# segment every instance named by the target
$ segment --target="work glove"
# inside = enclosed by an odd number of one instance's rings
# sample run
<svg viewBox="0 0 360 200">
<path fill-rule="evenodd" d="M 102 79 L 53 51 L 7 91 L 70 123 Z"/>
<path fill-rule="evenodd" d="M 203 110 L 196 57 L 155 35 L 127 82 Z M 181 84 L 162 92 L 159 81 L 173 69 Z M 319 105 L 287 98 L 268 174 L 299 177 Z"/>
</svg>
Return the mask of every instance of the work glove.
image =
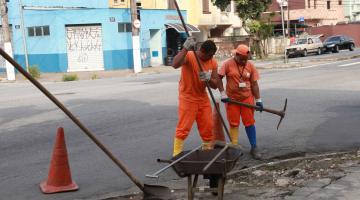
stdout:
<svg viewBox="0 0 360 200">
<path fill-rule="evenodd" d="M 256 99 L 256 106 L 258 106 L 258 109 L 257 110 L 261 112 L 263 111 L 263 104 L 261 99 L 259 98 L 260 99 Z"/>
<path fill-rule="evenodd" d="M 211 71 L 207 72 L 200 72 L 199 77 L 201 81 L 205 81 L 206 82 L 210 80 L 211 78 Z"/>
<path fill-rule="evenodd" d="M 221 94 L 221 101 L 224 103 L 228 103 L 230 99 L 227 95 L 225 91 L 222 91 Z"/>
<path fill-rule="evenodd" d="M 195 38 L 190 36 L 190 37 L 187 38 L 183 45 L 184 48 L 189 51 L 192 50 L 194 50 L 194 48 L 196 44 Z"/>
</svg>

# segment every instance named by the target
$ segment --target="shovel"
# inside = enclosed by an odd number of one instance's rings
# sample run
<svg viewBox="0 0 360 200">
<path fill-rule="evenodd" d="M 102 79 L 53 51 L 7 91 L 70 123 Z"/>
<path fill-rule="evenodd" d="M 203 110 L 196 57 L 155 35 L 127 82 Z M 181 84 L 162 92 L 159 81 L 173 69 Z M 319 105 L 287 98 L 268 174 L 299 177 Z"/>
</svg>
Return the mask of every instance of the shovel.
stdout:
<svg viewBox="0 0 360 200">
<path fill-rule="evenodd" d="M 10 63 L 23 75 L 31 82 L 59 108 L 92 140 L 129 178 L 143 193 L 144 197 L 144 200 L 168 200 L 172 199 L 170 189 L 166 187 L 157 185 L 151 185 L 143 184 L 130 173 L 120 160 L 115 157 L 95 136 L 93 133 L 82 124 L 80 120 L 75 117 L 68 109 L 39 82 L 35 79 L 26 71 L 12 58 L 0 47 L 0 53 L 2 57 L 3 57 Z"/>
</svg>

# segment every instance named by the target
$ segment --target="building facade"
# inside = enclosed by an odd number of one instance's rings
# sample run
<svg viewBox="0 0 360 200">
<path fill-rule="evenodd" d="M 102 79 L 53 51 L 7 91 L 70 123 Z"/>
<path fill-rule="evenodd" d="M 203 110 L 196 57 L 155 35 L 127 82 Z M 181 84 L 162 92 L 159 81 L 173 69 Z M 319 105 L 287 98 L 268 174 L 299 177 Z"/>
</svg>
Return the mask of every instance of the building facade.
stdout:
<svg viewBox="0 0 360 200">
<path fill-rule="evenodd" d="M 239 17 L 235 7 L 235 2 L 231 0 L 231 4 L 225 9 L 227 10 L 222 11 L 214 5 L 211 0 L 193 0 L 183 4 L 184 8 L 188 13 L 188 22 L 198 27 L 201 31 L 200 33 L 195 35 L 200 41 L 205 40 L 209 38 L 217 38 L 235 36 L 248 35 L 242 28 L 242 23 Z"/>
<path fill-rule="evenodd" d="M 349 22 L 360 21 L 360 0 L 346 0 L 348 1 L 344 1 L 344 9 L 345 17 Z"/>
<path fill-rule="evenodd" d="M 66 72 L 87 71 L 106 70 L 133 69 L 132 28 L 130 5 L 130 0 L 113 0 L 109 1 L 83 0 L 76 1 L 28 0 L 23 0 L 21 10 L 18 1 L 10 1 L 8 3 L 8 13 L 12 34 L 12 42 L 14 58 L 25 68 L 27 59 L 29 66 L 38 66 L 41 72 Z M 167 38 L 172 36 L 167 34 L 168 24 L 180 23 L 176 10 L 169 10 L 163 4 L 164 9 L 152 9 L 150 4 L 143 5 L 139 2 L 138 16 L 141 20 L 140 37 L 142 67 L 160 65 L 165 63 L 167 54 Z M 182 12 L 186 20 L 186 10 Z M 153 1 L 159 5 L 160 1 Z"/>
<path fill-rule="evenodd" d="M 288 21 L 290 22 L 291 32 L 294 32 L 295 28 L 295 24 L 299 27 L 314 27 L 328 25 L 334 25 L 340 22 L 344 22 L 346 20 L 344 14 L 344 5 L 345 1 L 339 0 L 288 0 L 285 4 L 284 10 L 285 28 Z M 277 28 L 281 30 L 281 18 L 280 7 L 279 3 L 275 0 L 273 1 L 269 8 L 265 14 L 273 13 L 277 14 L 271 20 L 273 23 L 278 24 Z"/>
</svg>

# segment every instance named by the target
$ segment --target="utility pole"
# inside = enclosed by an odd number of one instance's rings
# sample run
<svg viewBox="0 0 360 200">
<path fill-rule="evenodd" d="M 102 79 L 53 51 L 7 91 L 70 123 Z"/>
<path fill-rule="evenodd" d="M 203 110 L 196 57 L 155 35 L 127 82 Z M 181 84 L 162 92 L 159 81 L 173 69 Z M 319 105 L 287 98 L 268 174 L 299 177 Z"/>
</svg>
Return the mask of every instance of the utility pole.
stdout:
<svg viewBox="0 0 360 200">
<path fill-rule="evenodd" d="M 288 15 L 287 18 L 287 24 L 288 34 L 288 38 L 290 38 L 290 30 L 291 32 L 290 25 L 290 12 L 289 1 L 291 0 L 287 0 L 287 12 L 288 10 L 287 15 Z"/>
<path fill-rule="evenodd" d="M 133 55 L 134 73 L 140 73 L 142 70 L 141 62 L 140 47 L 140 38 L 139 34 L 140 22 L 137 18 L 137 9 L 136 0 L 130 0 L 131 19 L 132 25 L 132 41 Z"/>
<path fill-rule="evenodd" d="M 19 12 L 20 13 L 21 25 L 20 25 L 22 32 L 23 52 L 24 50 L 25 63 L 27 72 L 29 72 L 29 66 L 27 44 L 26 39 L 26 35 L 24 21 L 24 16 L 23 11 L 24 11 L 22 3 L 22 0 L 18 0 Z"/>
<path fill-rule="evenodd" d="M 285 33 L 284 22 L 284 11 L 283 6 L 284 8 L 284 0 L 277 0 L 278 4 L 279 3 L 281 11 L 282 27 L 283 36 L 284 52 L 284 63 L 288 63 L 287 62 L 286 47 L 287 45 Z"/>
<path fill-rule="evenodd" d="M 10 55 L 12 58 L 13 56 L 11 41 L 10 30 L 8 20 L 8 10 L 6 0 L 0 0 L 0 10 L 2 21 L 2 28 L 4 47 L 4 51 Z M 7 61 L 6 60 L 6 65 L 7 79 L 11 81 L 14 81 L 15 79 L 15 70 L 13 66 Z"/>
</svg>

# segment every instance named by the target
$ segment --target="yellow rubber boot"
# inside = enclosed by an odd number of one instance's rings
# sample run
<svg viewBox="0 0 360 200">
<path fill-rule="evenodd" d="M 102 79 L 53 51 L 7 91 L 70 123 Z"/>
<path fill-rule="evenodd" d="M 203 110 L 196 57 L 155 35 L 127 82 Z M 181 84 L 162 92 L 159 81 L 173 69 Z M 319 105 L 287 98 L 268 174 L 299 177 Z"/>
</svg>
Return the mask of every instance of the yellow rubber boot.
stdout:
<svg viewBox="0 0 360 200">
<path fill-rule="evenodd" d="M 230 127 L 230 128 L 229 132 L 232 144 L 237 145 L 238 145 L 238 140 L 239 134 L 238 127 Z"/>
<path fill-rule="evenodd" d="M 203 141 L 202 146 L 202 150 L 209 150 L 213 149 L 213 144 L 209 141 L 210 142 Z"/>
<path fill-rule="evenodd" d="M 180 139 L 175 137 L 174 141 L 173 152 L 173 157 L 177 155 L 183 151 L 184 140 Z"/>
</svg>

